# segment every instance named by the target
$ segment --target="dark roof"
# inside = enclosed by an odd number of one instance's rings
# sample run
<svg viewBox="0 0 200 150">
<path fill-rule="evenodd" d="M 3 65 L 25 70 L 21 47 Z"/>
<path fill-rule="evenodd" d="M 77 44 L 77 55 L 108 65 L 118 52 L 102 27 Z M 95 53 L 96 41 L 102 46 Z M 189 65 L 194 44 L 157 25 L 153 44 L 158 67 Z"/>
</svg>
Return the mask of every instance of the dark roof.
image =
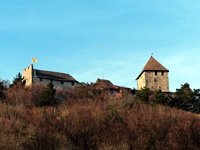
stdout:
<svg viewBox="0 0 200 150">
<path fill-rule="evenodd" d="M 62 81 L 68 81 L 79 82 L 71 76 L 71 75 L 63 73 L 55 72 L 51 71 L 37 70 L 36 71 L 36 77 L 39 78 L 49 79 L 53 80 Z"/>
<path fill-rule="evenodd" d="M 116 86 L 119 87 L 120 89 L 131 90 L 131 88 L 122 86 Z"/>
<path fill-rule="evenodd" d="M 139 75 L 136 79 L 137 80 L 141 75 L 144 71 L 160 71 L 169 72 L 169 70 L 167 69 L 161 64 L 152 56 L 151 56 L 147 63 L 144 67 L 140 74 Z"/>
<path fill-rule="evenodd" d="M 119 88 L 119 87 L 112 84 L 111 81 L 103 79 L 97 79 L 96 83 L 95 84 L 96 88 L 99 89 L 103 90 L 104 89 L 111 89 L 118 90 Z"/>
</svg>

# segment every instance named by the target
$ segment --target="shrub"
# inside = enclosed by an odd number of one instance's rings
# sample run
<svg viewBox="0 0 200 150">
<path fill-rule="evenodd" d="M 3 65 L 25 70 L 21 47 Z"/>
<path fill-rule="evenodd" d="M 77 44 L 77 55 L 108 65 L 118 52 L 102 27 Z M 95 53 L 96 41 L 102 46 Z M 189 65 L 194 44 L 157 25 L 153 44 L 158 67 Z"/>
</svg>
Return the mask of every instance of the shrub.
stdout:
<svg viewBox="0 0 200 150">
<path fill-rule="evenodd" d="M 53 84 L 50 82 L 42 93 L 39 104 L 41 106 L 52 106 L 56 104 L 55 97 L 56 90 L 53 88 Z"/>
<path fill-rule="evenodd" d="M 151 89 L 144 87 L 146 88 L 142 88 L 142 89 L 137 91 L 136 94 L 137 97 L 141 100 L 145 102 L 148 102 L 150 97 L 152 93 L 153 92 L 149 90 Z"/>
<path fill-rule="evenodd" d="M 159 104 L 168 105 L 170 101 L 168 97 L 166 97 L 164 93 L 160 90 L 156 91 L 154 93 L 154 101 L 153 99 L 154 104 Z"/>
</svg>

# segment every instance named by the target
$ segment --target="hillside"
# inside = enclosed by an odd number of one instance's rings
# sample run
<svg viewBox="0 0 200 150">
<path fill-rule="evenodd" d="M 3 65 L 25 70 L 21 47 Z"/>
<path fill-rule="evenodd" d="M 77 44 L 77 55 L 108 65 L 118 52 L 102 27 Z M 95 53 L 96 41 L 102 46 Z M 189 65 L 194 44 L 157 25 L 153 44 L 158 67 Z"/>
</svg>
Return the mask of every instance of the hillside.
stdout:
<svg viewBox="0 0 200 150">
<path fill-rule="evenodd" d="M 83 87 L 75 89 L 71 91 L 63 90 L 57 90 L 56 92 L 55 99 L 60 102 L 52 106 L 38 106 L 38 102 L 45 87 L 37 85 L 29 88 L 25 88 L 21 85 L 17 85 L 5 91 L 6 97 L 1 99 L 0 112 L 0 141 L 1 139 L 0 149 L 19 150 L 24 149 L 30 150 L 39 149 L 53 149 L 57 150 L 66 149 L 99 149 L 105 150 L 122 149 L 126 150 L 133 149 L 196 149 L 200 148 L 200 119 L 198 115 L 166 106 L 158 105 L 153 105 L 149 103 L 145 103 L 136 97 L 129 94 L 124 94 L 124 97 L 119 99 L 105 94 L 92 92 L 93 89 L 89 87 Z"/>
</svg>

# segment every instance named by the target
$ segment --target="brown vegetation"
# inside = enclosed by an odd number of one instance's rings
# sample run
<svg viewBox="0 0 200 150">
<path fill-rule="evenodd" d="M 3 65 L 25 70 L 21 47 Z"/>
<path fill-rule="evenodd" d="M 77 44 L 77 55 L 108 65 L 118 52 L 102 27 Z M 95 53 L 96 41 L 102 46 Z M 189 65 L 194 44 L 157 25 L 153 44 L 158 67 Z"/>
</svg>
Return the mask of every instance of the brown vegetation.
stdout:
<svg viewBox="0 0 200 150">
<path fill-rule="evenodd" d="M 198 116 L 189 112 L 178 110 L 168 107 L 159 105 L 153 106 L 146 104 L 134 97 L 127 94 L 126 97 L 119 99 L 98 93 L 92 92 L 94 90 L 87 86 L 77 88 L 72 91 L 62 90 L 57 90 L 56 99 L 61 103 L 55 106 L 41 107 L 38 106 L 38 101 L 45 87 L 36 85 L 27 89 L 17 86 L 11 88 L 5 91 L 6 98 L 2 100 L 0 107 L 0 149 L 19 150 L 24 149 L 31 150 L 36 149 L 41 150 L 82 149 L 116 150 L 121 149 L 126 150 L 133 149 L 187 149 L 200 149 L 200 120 Z"/>
</svg>

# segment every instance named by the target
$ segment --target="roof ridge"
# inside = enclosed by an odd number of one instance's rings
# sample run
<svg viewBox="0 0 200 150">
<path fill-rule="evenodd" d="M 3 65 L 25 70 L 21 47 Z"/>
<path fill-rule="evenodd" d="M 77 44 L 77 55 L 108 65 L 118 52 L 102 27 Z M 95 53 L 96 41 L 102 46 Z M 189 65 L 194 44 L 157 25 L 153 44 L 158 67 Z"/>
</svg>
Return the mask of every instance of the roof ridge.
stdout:
<svg viewBox="0 0 200 150">
<path fill-rule="evenodd" d="M 50 71 L 46 70 L 34 69 L 34 70 L 41 71 L 48 72 L 52 73 L 50 72 L 54 73 L 65 74 L 70 75 L 68 73 L 64 73 L 56 71 Z"/>
</svg>

